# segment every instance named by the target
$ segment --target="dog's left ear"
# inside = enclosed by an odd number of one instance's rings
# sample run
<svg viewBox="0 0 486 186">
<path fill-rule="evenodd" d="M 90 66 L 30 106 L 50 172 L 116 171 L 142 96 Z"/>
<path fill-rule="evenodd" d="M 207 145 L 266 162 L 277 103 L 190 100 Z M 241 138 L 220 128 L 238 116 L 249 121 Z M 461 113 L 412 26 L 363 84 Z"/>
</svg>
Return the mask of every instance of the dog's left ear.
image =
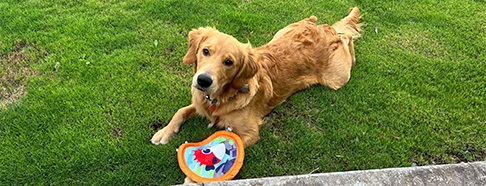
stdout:
<svg viewBox="0 0 486 186">
<path fill-rule="evenodd" d="M 196 63 L 197 59 L 197 55 L 196 55 L 199 48 L 200 43 L 205 39 L 204 34 L 214 28 L 205 27 L 207 28 L 201 27 L 200 28 L 190 31 L 188 35 L 188 50 L 186 54 L 183 59 L 183 62 L 186 64 L 191 64 Z"/>
<path fill-rule="evenodd" d="M 234 78 L 232 82 L 232 87 L 237 90 L 241 89 L 248 83 L 248 79 L 253 77 L 258 71 L 259 67 L 256 60 L 256 54 L 250 44 L 249 42 L 246 46 L 246 53 L 247 53 L 242 60 L 242 65 L 239 70 L 237 74 Z"/>
</svg>

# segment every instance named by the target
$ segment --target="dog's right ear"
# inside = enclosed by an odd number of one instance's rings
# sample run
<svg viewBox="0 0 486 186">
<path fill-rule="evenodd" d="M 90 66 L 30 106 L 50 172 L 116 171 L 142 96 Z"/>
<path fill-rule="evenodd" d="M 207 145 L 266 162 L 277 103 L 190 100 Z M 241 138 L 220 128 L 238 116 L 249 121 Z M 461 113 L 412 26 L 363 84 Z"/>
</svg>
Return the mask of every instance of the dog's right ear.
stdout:
<svg viewBox="0 0 486 186">
<path fill-rule="evenodd" d="M 258 72 L 259 68 L 259 67 L 256 61 L 256 53 L 252 47 L 250 43 L 243 47 L 246 47 L 247 52 L 244 57 L 242 64 L 238 72 L 234 78 L 232 82 L 232 88 L 237 89 L 235 90 L 240 90 L 248 83 L 248 79 L 252 78 Z"/>
<path fill-rule="evenodd" d="M 211 28 L 205 27 L 207 28 L 200 27 L 200 28 L 190 31 L 188 35 L 188 50 L 186 54 L 183 59 L 183 62 L 186 64 L 191 64 L 196 62 L 197 60 L 197 55 L 196 55 L 199 48 L 200 43 L 204 40 L 205 36 L 204 38 L 205 33 L 211 29 L 213 28 Z"/>
</svg>

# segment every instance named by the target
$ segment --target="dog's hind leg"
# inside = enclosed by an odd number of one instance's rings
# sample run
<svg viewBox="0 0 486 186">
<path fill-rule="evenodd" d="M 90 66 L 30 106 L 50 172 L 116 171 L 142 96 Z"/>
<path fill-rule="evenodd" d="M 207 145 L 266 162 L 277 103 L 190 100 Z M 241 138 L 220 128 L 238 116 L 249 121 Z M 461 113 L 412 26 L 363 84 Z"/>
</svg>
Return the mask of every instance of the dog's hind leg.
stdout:
<svg viewBox="0 0 486 186">
<path fill-rule="evenodd" d="M 349 11 L 347 16 L 334 24 L 330 27 L 325 25 L 319 25 L 326 32 L 327 42 L 329 46 L 329 58 L 328 67 L 321 74 L 320 83 L 333 89 L 336 90 L 342 87 L 349 81 L 351 73 L 351 69 L 355 62 L 356 61 L 353 40 L 359 38 L 361 29 L 359 22 L 360 19 L 359 8 L 351 8 Z"/>
<path fill-rule="evenodd" d="M 343 86 L 349 81 L 351 74 L 351 69 L 353 65 L 354 53 L 349 50 L 349 45 L 352 40 L 345 36 L 340 36 L 328 34 L 327 39 L 330 46 L 329 49 L 329 58 L 327 63 L 327 67 L 320 72 L 318 82 L 323 85 L 335 90 L 339 89 Z"/>
<path fill-rule="evenodd" d="M 352 62 L 354 66 L 355 63 L 355 57 L 353 40 L 357 39 L 361 36 L 360 32 L 362 31 L 361 29 L 362 23 L 359 23 L 359 22 L 361 18 L 359 9 L 355 7 L 356 8 L 350 8 L 348 12 L 348 16 L 333 24 L 332 26 L 341 37 L 341 38 L 346 37 L 347 41 L 348 48 L 352 58 Z"/>
<path fill-rule="evenodd" d="M 169 124 L 155 134 L 154 135 L 151 140 L 152 143 L 157 145 L 160 144 L 166 144 L 169 140 L 175 133 L 179 132 L 180 127 L 184 121 L 185 122 L 188 119 L 192 117 L 196 114 L 196 110 L 195 106 L 191 104 L 189 106 L 179 109 L 173 117 Z"/>
<path fill-rule="evenodd" d="M 338 34 L 344 34 L 352 36 L 352 39 L 356 39 L 360 37 L 361 28 L 361 24 L 357 23 L 359 22 L 361 18 L 359 9 L 355 7 L 356 8 L 350 8 L 346 17 L 337 22 L 332 25 L 332 28 L 334 28 Z"/>
</svg>

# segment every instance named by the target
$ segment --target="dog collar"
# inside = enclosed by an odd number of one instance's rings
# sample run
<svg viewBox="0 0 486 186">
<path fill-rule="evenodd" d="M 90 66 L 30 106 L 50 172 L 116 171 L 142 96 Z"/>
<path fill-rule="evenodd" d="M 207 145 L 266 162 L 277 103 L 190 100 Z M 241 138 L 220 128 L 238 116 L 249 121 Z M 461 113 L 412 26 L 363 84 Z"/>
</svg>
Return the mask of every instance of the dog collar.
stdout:
<svg viewBox="0 0 486 186">
<path fill-rule="evenodd" d="M 206 94 L 205 99 L 209 101 L 210 103 L 209 109 L 211 113 L 215 111 L 216 109 L 217 101 L 219 101 L 215 98 L 211 98 L 208 94 L 207 96 Z M 238 90 L 240 91 L 238 92 L 247 93 L 249 92 L 249 88 L 248 84 L 245 84 L 242 89 Z"/>
<path fill-rule="evenodd" d="M 205 99 L 211 102 L 210 103 L 209 109 L 211 113 L 215 111 L 216 110 L 216 106 L 217 100 L 216 98 L 212 99 L 208 94 L 207 96 L 206 94 Z"/>
</svg>

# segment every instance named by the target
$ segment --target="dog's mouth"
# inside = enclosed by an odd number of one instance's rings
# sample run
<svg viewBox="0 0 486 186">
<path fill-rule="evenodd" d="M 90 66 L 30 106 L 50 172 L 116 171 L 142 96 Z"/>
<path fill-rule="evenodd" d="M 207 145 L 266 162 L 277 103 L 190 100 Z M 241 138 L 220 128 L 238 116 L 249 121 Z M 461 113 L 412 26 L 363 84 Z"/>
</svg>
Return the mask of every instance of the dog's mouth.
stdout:
<svg viewBox="0 0 486 186">
<path fill-rule="evenodd" d="M 211 87 L 204 87 L 196 83 L 197 84 L 193 84 L 193 87 L 197 89 L 197 90 L 201 92 L 206 96 L 212 97 L 215 96 L 213 90 L 212 92 L 213 88 Z"/>
<path fill-rule="evenodd" d="M 197 84 L 193 86 L 200 91 L 205 92 L 203 93 L 208 93 L 208 88 L 204 88 Z"/>
</svg>

